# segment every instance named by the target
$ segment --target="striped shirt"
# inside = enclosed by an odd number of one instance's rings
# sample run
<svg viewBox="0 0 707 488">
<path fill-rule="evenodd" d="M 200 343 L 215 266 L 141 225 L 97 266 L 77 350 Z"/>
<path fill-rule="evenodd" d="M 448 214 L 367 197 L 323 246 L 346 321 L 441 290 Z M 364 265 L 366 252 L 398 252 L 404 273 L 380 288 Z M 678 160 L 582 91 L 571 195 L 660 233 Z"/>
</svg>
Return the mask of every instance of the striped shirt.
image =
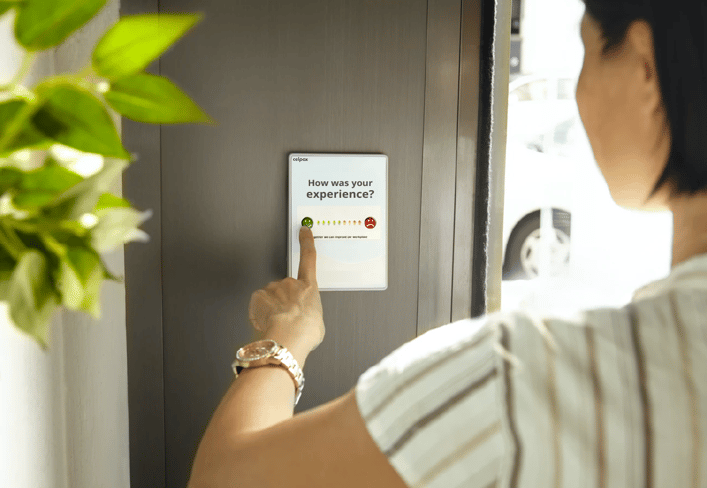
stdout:
<svg viewBox="0 0 707 488">
<path fill-rule="evenodd" d="M 537 318 L 523 313 L 491 315 L 481 319 L 468 319 L 435 329 L 400 347 L 361 376 L 356 387 L 357 404 L 373 439 L 408 486 L 413 487 L 707 487 L 707 253 L 675 266 L 667 278 L 639 289 L 630 304 L 620 309 L 598 309 L 563 318 Z"/>
</svg>

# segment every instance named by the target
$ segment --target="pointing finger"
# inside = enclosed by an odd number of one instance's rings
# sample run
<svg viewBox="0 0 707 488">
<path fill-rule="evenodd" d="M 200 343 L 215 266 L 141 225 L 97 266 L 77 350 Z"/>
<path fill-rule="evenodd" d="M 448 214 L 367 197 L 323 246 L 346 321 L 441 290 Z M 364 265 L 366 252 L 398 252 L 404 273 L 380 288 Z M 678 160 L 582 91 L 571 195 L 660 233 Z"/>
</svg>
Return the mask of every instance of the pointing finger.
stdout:
<svg viewBox="0 0 707 488">
<path fill-rule="evenodd" d="M 310 283 L 316 283 L 316 252 L 313 234 L 310 228 L 305 226 L 302 226 L 299 233 L 300 251 L 301 251 L 298 275 L 298 279 Z"/>
</svg>

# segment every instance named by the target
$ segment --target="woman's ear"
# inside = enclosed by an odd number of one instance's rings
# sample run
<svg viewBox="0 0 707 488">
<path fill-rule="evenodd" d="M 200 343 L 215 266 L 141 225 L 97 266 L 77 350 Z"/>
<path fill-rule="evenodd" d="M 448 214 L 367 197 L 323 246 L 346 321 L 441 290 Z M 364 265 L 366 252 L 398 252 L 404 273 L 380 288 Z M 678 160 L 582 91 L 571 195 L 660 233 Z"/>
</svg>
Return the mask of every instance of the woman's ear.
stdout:
<svg viewBox="0 0 707 488">
<path fill-rule="evenodd" d="M 632 22 L 627 31 L 625 45 L 629 45 L 633 55 L 638 57 L 642 61 L 643 73 L 642 78 L 647 81 L 652 79 L 656 73 L 656 67 L 653 34 L 650 24 L 643 20 L 637 20 Z"/>
</svg>

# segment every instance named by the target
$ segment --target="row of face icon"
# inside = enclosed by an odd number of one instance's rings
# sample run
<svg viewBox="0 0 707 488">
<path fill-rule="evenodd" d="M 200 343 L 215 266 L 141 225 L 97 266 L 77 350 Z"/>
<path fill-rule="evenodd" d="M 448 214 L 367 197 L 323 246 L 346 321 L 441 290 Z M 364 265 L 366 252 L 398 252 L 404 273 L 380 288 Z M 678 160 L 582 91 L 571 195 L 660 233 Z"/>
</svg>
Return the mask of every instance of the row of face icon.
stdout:
<svg viewBox="0 0 707 488">
<path fill-rule="evenodd" d="M 362 220 L 336 221 L 319 221 L 319 220 L 315 223 L 318 225 L 362 225 Z M 376 220 L 372 217 L 367 217 L 363 223 L 364 226 L 369 229 L 373 229 L 376 225 Z M 309 217 L 305 217 L 302 221 L 302 225 L 312 228 L 314 224 L 314 220 Z"/>
</svg>

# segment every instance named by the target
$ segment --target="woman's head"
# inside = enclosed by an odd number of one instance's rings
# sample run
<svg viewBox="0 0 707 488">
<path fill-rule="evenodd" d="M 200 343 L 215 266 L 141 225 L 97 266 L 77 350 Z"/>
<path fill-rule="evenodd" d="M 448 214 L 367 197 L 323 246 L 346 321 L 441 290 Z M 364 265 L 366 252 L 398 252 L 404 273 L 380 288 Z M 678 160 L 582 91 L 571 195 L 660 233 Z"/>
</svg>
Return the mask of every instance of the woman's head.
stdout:
<svg viewBox="0 0 707 488">
<path fill-rule="evenodd" d="M 707 16 L 707 4 L 700 0 L 584 0 L 586 12 L 582 22 L 582 36 L 585 46 L 585 58 L 577 89 L 577 103 L 598 164 L 617 203 L 640 208 L 651 196 L 653 203 L 663 204 L 669 194 L 691 194 L 707 190 L 707 34 L 704 28 L 704 20 Z"/>
</svg>

